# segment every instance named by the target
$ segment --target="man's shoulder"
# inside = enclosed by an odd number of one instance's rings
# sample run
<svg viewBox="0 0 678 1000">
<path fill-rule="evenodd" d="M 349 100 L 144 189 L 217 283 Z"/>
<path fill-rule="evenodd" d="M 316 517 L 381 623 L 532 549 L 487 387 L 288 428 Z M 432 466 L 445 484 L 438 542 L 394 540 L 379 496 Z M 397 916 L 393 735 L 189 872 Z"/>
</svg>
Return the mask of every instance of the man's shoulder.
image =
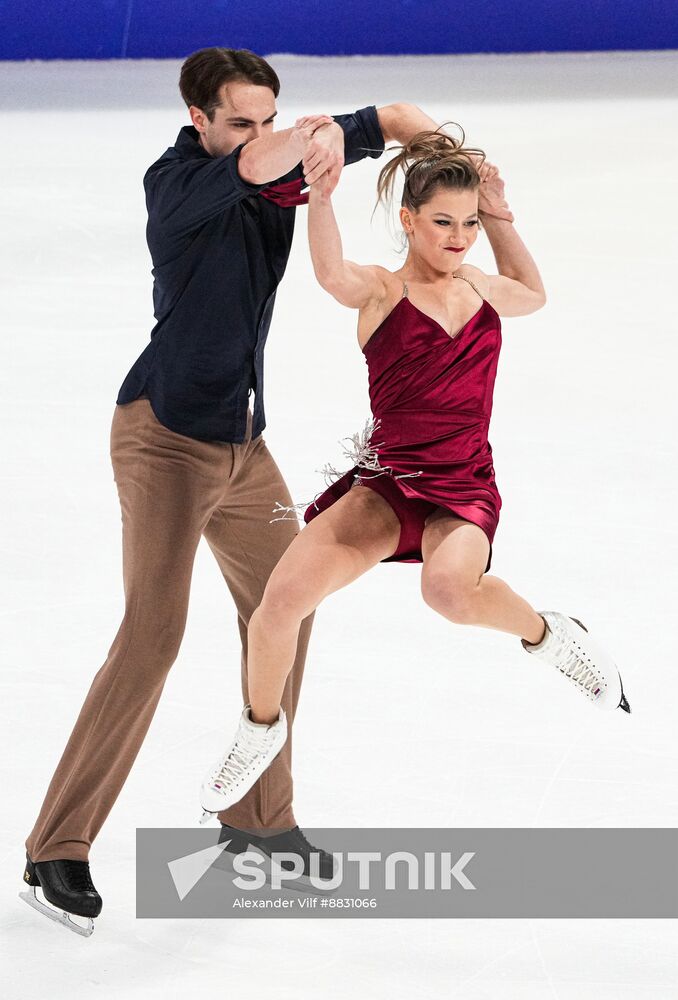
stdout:
<svg viewBox="0 0 678 1000">
<path fill-rule="evenodd" d="M 169 164 L 180 162 L 180 158 L 176 151 L 175 147 L 168 147 L 147 169 L 146 174 L 151 173 Z"/>
<path fill-rule="evenodd" d="M 159 172 L 197 159 L 200 152 L 197 148 L 198 144 L 191 133 L 195 131 L 191 126 L 184 126 L 180 131 L 174 144 L 166 149 L 147 169 L 144 178 L 144 183 Z"/>
</svg>

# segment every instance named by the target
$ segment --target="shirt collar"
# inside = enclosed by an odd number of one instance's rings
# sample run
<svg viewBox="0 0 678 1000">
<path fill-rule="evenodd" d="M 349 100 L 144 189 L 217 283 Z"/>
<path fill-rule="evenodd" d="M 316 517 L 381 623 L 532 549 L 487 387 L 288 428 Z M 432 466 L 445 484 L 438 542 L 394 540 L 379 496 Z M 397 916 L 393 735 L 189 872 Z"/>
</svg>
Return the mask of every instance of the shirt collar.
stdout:
<svg viewBox="0 0 678 1000">
<path fill-rule="evenodd" d="M 175 142 L 175 147 L 183 156 L 190 157 L 194 157 L 211 158 L 210 154 L 206 151 L 199 141 L 199 134 L 193 125 L 187 125 L 182 127 Z"/>
</svg>

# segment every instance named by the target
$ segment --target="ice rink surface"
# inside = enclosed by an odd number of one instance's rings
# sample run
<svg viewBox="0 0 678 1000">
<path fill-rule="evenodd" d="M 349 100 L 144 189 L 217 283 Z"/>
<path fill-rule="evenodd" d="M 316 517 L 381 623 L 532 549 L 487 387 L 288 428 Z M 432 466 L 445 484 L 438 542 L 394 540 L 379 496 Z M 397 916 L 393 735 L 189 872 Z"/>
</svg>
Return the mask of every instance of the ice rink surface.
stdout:
<svg viewBox="0 0 678 1000">
<path fill-rule="evenodd" d="M 326 601 L 317 612 L 295 728 L 295 814 L 301 827 L 678 827 L 675 627 L 676 567 L 676 338 L 678 119 L 678 52 L 439 57 L 309 58 L 270 56 L 282 82 L 277 128 L 289 127 L 302 112 L 344 113 L 369 104 L 415 102 L 438 122 L 456 121 L 501 169 L 518 230 L 540 268 L 548 296 L 547 307 L 528 317 L 505 319 L 490 438 L 503 506 L 490 570 L 536 606 L 581 618 L 618 660 L 633 713 L 598 713 L 565 680 L 525 654 L 517 639 L 488 629 L 452 625 L 422 603 L 419 564 L 384 564 Z M 143 749 L 89 857 L 105 907 L 89 942 L 42 918 L 19 900 L 25 840 L 94 674 L 104 661 L 123 614 L 119 505 L 107 448 L 117 390 L 153 327 L 142 175 L 189 121 L 177 90 L 179 61 L 0 64 L 2 353 L 2 710 L 1 943 L 6 998 L 66 1000 L 74 995 L 168 1000 L 210 990 L 231 997 L 505 1000 L 662 1000 L 678 997 L 676 921 L 615 919 L 341 920 L 135 920 L 135 828 L 194 826 L 201 773 L 234 730 L 241 705 L 236 609 L 204 539 L 197 552 L 186 635 Z M 325 488 L 319 471 L 327 461 L 344 469 L 340 440 L 360 430 L 369 414 L 366 367 L 356 340 L 356 315 L 335 302 L 314 282 L 301 207 L 292 255 L 279 292 L 266 353 L 267 443 L 298 502 Z M 346 167 L 334 198 L 347 259 L 398 269 L 404 259 L 383 209 L 370 220 L 382 157 Z M 468 260 L 494 272 L 491 250 L 482 233 Z"/>
</svg>

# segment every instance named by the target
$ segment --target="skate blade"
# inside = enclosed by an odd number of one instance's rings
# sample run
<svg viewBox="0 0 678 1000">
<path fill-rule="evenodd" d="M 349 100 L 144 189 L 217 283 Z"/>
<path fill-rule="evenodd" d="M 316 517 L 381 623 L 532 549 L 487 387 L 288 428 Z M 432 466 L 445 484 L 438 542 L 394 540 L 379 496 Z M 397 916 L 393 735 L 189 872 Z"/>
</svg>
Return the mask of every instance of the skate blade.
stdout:
<svg viewBox="0 0 678 1000">
<path fill-rule="evenodd" d="M 81 917 L 60 909 L 53 909 L 52 905 L 39 899 L 36 894 L 35 887 L 17 895 L 32 907 L 56 922 L 60 923 L 81 936 L 90 937 L 94 930 L 94 923 L 92 917 Z M 86 921 L 84 925 L 77 922 L 76 918 Z"/>
</svg>

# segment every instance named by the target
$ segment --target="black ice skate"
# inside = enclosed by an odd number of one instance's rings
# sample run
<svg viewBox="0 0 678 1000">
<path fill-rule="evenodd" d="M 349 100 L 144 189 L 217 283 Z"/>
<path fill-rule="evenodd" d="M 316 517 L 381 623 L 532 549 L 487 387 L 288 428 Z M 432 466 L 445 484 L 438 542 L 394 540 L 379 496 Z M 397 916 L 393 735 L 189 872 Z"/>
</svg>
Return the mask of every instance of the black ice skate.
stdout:
<svg viewBox="0 0 678 1000">
<path fill-rule="evenodd" d="M 66 859 L 32 862 L 27 852 L 23 881 L 33 889 L 18 894 L 27 903 L 50 918 L 61 923 L 78 934 L 88 937 L 94 932 L 93 918 L 100 914 L 102 907 L 102 899 L 91 881 L 88 862 Z M 46 903 L 37 897 L 36 887 L 41 887 Z M 74 917 L 85 918 L 79 923 Z"/>
<path fill-rule="evenodd" d="M 325 850 L 311 845 L 298 825 L 291 830 L 272 836 L 256 835 L 222 823 L 219 842 L 230 841 L 214 865 L 233 871 L 233 860 L 235 856 L 250 849 L 270 859 L 273 853 L 289 852 L 297 855 L 303 860 L 303 871 L 293 879 L 283 880 L 282 885 L 300 891 L 314 891 L 327 892 L 330 887 L 325 888 L 322 883 L 331 882 L 335 874 L 335 864 L 333 855 Z M 282 859 L 279 866 L 286 871 L 294 871 L 294 862 Z M 264 868 L 267 884 L 271 883 L 272 859 L 271 864 Z M 311 880 L 312 874 L 318 884 L 314 884 Z"/>
</svg>

